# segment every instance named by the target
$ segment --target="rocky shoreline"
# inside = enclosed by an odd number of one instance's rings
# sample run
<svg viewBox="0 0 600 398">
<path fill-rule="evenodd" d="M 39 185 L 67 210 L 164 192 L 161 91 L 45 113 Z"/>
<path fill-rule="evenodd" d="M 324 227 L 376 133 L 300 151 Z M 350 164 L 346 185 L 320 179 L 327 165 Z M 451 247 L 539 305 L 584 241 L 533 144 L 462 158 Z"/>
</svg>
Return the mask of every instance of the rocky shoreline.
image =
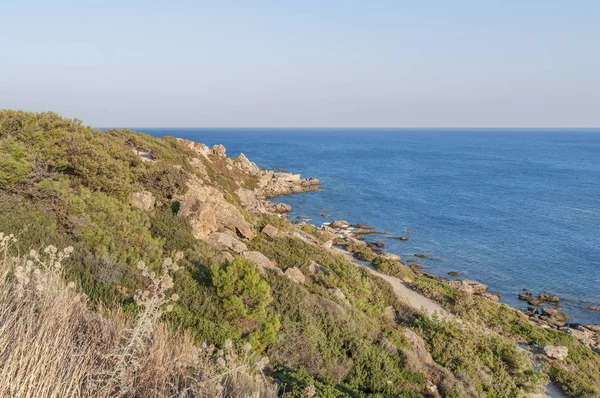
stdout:
<svg viewBox="0 0 600 398">
<path fill-rule="evenodd" d="M 543 328 L 552 328 L 572 335 L 595 352 L 600 354 L 600 325 L 570 322 L 568 317 L 558 305 L 560 301 L 559 296 L 544 292 L 539 294 L 535 297 L 531 292 L 527 291 L 519 295 L 520 299 L 527 301 L 531 306 L 524 310 L 512 307 L 526 314 L 532 323 Z M 373 248 L 379 255 L 400 260 L 399 256 L 382 251 L 383 244 L 376 241 L 366 241 L 363 235 L 386 234 L 386 232 L 376 232 L 371 226 L 359 224 L 352 224 L 344 220 L 336 220 L 330 223 L 326 221 L 319 229 L 336 235 L 337 238 L 352 244 L 362 245 Z M 423 271 L 424 267 L 420 264 L 419 259 L 431 258 L 429 254 L 421 253 L 414 253 L 415 258 L 405 261 L 417 275 L 443 282 L 456 289 L 496 302 L 500 301 L 501 297 L 498 293 L 488 292 L 488 286 L 480 282 L 467 279 L 458 279 L 454 280 L 431 273 Z M 449 276 L 461 276 L 463 273 L 450 271 Z"/>
<path fill-rule="evenodd" d="M 298 174 L 280 171 L 261 169 L 243 154 L 236 158 L 226 156 L 226 148 L 222 145 L 208 146 L 188 140 L 178 138 L 179 142 L 192 150 L 197 156 L 190 161 L 198 173 L 187 181 L 188 191 L 176 198 L 180 203 L 180 214 L 189 221 L 195 237 L 206 242 L 221 253 L 223 257 L 232 260 L 233 254 L 241 256 L 255 263 L 261 271 L 272 269 L 284 274 L 274 263 L 262 253 L 249 250 L 244 242 L 253 239 L 256 233 L 251 224 L 244 218 L 243 211 L 262 213 L 273 213 L 283 217 L 293 210 L 290 205 L 269 200 L 275 197 L 292 194 L 319 191 L 321 182 L 315 178 L 303 178 Z M 309 234 L 298 230 L 294 236 L 305 241 L 327 248 L 337 245 L 347 248 L 349 245 L 360 251 L 367 247 L 375 256 L 401 261 L 400 257 L 384 251 L 385 244 L 373 237 L 389 234 L 383 231 L 376 231 L 371 225 L 353 224 L 344 220 L 325 221 L 319 226 L 309 223 L 307 219 L 299 217 L 295 224 L 314 227 L 326 240 L 322 241 Z M 561 298 L 542 292 L 536 297 L 529 291 L 519 296 L 531 305 L 524 312 L 533 324 L 545 328 L 550 328 L 571 334 L 600 355 L 600 325 L 570 323 L 568 318 L 558 306 Z M 500 301 L 500 295 L 488 291 L 488 286 L 477 281 L 466 279 L 453 279 L 426 272 L 420 260 L 432 257 L 425 253 L 415 253 L 414 257 L 403 261 L 416 275 L 445 283 L 458 290 L 496 302 Z M 235 197 L 231 198 L 212 184 L 208 176 L 213 170 L 236 180 L 236 186 L 232 188 Z M 155 199 L 150 192 L 135 192 L 131 198 L 131 203 L 135 206 L 148 210 L 154 207 Z M 288 269 L 284 275 L 297 282 L 304 281 L 304 276 L 298 269 Z M 262 232 L 268 235 L 276 236 L 285 234 L 268 224 Z M 152 161 L 152 154 L 138 153 L 144 161 Z M 401 241 L 410 240 L 409 236 L 389 237 Z M 462 273 L 450 271 L 449 276 L 459 277 Z M 329 214 L 322 214 L 323 218 L 328 218 Z M 313 265 L 316 273 L 319 265 Z"/>
</svg>

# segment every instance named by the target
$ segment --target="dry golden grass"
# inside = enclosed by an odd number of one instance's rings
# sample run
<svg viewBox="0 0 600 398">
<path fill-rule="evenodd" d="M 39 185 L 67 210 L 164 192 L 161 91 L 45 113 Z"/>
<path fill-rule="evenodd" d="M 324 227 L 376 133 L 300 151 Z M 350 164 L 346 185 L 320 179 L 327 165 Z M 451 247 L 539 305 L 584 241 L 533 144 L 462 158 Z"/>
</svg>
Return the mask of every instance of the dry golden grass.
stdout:
<svg viewBox="0 0 600 398">
<path fill-rule="evenodd" d="M 61 273 L 61 261 L 71 253 L 72 247 L 60 251 L 51 245 L 41 253 L 33 251 L 24 256 L 14 257 L 10 256 L 10 247 L 15 237 L 0 234 L 0 397 L 117 397 L 276 397 L 276 386 L 265 379 L 261 372 L 266 360 L 253 361 L 249 353 L 252 347 L 246 346 L 239 354 L 228 341 L 224 350 L 217 351 L 211 346 L 198 347 L 189 334 L 174 334 L 170 328 L 159 322 L 160 316 L 177 297 L 165 293 L 173 286 L 169 274 L 178 268 L 170 259 L 165 262 L 162 275 L 156 276 L 142 267 L 142 272 L 152 280 L 153 293 L 140 293 L 137 300 L 141 310 L 136 322 L 129 323 L 116 311 L 104 318 L 88 309 L 85 295 L 78 292 L 76 286 L 63 280 Z"/>
</svg>

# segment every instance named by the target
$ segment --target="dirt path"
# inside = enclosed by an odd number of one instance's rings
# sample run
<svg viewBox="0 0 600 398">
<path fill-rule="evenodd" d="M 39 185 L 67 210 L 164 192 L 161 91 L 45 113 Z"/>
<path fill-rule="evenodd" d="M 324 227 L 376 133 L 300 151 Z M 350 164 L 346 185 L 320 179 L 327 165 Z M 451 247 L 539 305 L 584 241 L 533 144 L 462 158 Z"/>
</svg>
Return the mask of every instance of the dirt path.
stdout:
<svg viewBox="0 0 600 398">
<path fill-rule="evenodd" d="M 372 268 L 369 264 L 359 262 L 348 252 L 338 248 L 333 248 L 341 254 L 345 255 L 352 263 L 360 267 L 364 267 L 372 274 L 385 280 L 391 285 L 399 300 L 400 300 L 416 310 L 420 310 L 424 309 L 430 317 L 436 312 L 438 315 L 438 319 L 457 319 L 452 315 L 445 311 L 439 304 L 417 292 L 409 288 L 404 282 L 397 278 L 379 272 Z"/>
<path fill-rule="evenodd" d="M 404 282 L 399 279 L 379 272 L 374 269 L 367 263 L 358 261 L 348 252 L 338 248 L 333 248 L 339 253 L 347 257 L 351 262 L 357 266 L 366 268 L 372 274 L 385 280 L 391 285 L 399 300 L 407 304 L 411 307 L 417 310 L 425 310 L 430 317 L 436 312 L 438 316 L 438 319 L 447 320 L 451 319 L 462 324 L 462 320 L 447 312 L 436 302 L 409 288 Z M 546 387 L 545 393 L 537 394 L 531 394 L 528 398 L 568 398 L 555 384 L 549 383 Z"/>
</svg>

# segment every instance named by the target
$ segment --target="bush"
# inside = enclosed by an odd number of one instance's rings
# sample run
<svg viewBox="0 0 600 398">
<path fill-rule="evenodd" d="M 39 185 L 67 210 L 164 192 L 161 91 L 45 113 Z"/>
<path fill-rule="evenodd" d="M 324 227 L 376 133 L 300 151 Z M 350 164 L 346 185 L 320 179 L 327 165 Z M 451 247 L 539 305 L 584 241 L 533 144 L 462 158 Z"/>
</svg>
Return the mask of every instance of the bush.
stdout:
<svg viewBox="0 0 600 398">
<path fill-rule="evenodd" d="M 229 322 L 242 336 L 247 336 L 254 347 L 263 347 L 273 342 L 279 326 L 278 317 L 268 316 L 267 306 L 272 300 L 270 287 L 261 276 L 257 267 L 254 263 L 237 256 L 231 263 L 226 263 L 219 267 L 214 267 L 212 274 L 212 284 L 216 287 L 217 296 L 221 298 L 223 308 L 225 312 L 225 317 Z"/>
<path fill-rule="evenodd" d="M 400 279 L 406 282 L 411 282 L 414 280 L 415 276 L 414 272 L 408 267 L 397 260 L 386 258 L 381 256 L 377 256 L 370 262 L 375 268 L 378 271 L 384 274 L 390 275 Z"/>
</svg>

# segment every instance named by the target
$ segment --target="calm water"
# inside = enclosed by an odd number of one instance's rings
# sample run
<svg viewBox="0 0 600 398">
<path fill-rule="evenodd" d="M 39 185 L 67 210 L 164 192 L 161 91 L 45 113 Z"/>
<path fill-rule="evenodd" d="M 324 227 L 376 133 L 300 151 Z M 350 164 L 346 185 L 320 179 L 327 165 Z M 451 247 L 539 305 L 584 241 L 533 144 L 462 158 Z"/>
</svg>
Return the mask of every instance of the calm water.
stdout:
<svg viewBox="0 0 600 398">
<path fill-rule="evenodd" d="M 420 261 L 432 272 L 444 275 L 449 271 L 464 271 L 466 277 L 484 282 L 503 296 L 502 302 L 523 306 L 516 296 L 524 287 L 536 292 L 548 291 L 564 297 L 561 304 L 575 321 L 600 323 L 600 312 L 587 311 L 585 307 L 600 304 L 600 130 L 437 130 L 245 129 L 139 129 L 157 136 L 173 135 L 213 145 L 224 143 L 230 156 L 237 156 L 241 151 L 263 168 L 283 167 L 306 176 L 317 176 L 322 182 L 322 192 L 283 197 L 294 209 L 293 215 L 309 216 L 315 224 L 336 219 L 369 224 L 392 235 L 410 235 L 412 239 L 406 243 L 377 236 L 386 244 L 386 249 L 407 259 L 415 253 L 429 253 L 433 258 Z M 321 213 L 332 214 L 330 219 L 320 218 Z"/>
</svg>

